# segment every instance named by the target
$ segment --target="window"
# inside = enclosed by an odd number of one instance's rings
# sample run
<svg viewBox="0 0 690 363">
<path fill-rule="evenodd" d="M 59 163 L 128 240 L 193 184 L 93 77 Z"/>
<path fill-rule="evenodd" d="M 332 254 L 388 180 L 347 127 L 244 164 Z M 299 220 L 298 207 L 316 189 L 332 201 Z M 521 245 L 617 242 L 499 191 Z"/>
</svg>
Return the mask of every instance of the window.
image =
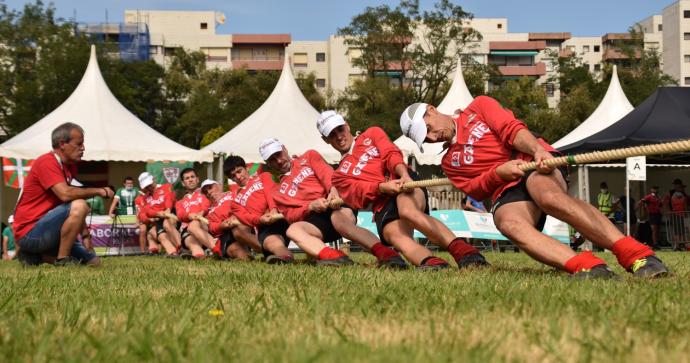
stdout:
<svg viewBox="0 0 690 363">
<path fill-rule="evenodd" d="M 325 62 L 325 53 L 319 52 L 320 53 L 316 53 L 316 62 Z"/>
<path fill-rule="evenodd" d="M 503 28 L 503 24 L 502 23 L 498 23 L 497 25 L 497 29 L 502 29 Z"/>
<path fill-rule="evenodd" d="M 158 52 L 158 47 L 156 46 L 150 46 L 149 49 L 149 54 L 157 54 Z"/>
<path fill-rule="evenodd" d="M 685 77 L 684 81 L 684 85 L 690 85 L 690 77 Z"/>
<path fill-rule="evenodd" d="M 686 63 L 690 63 L 690 55 L 684 55 L 684 62 Z"/>
<path fill-rule="evenodd" d="M 684 13 L 684 18 L 690 18 L 690 10 L 684 10 L 683 15 Z"/>
<path fill-rule="evenodd" d="M 319 88 L 325 88 L 326 86 L 326 80 L 324 79 L 316 79 L 316 87 Z"/>
<path fill-rule="evenodd" d="M 200 23 L 200 29 L 204 30 L 208 29 L 208 23 L 203 22 L 205 23 Z"/>
<path fill-rule="evenodd" d="M 601 64 L 595 64 L 594 67 L 594 71 L 598 71 L 597 72 L 601 70 Z"/>
<path fill-rule="evenodd" d="M 583 48 L 583 53 L 587 53 L 590 52 L 590 46 L 588 45 L 584 45 Z"/>
<path fill-rule="evenodd" d="M 684 40 L 690 40 L 690 33 L 686 33 L 688 32 L 684 33 Z"/>
<path fill-rule="evenodd" d="M 293 65 L 296 67 L 306 67 L 308 63 L 308 60 L 307 53 L 294 53 L 293 56 Z"/>
<path fill-rule="evenodd" d="M 566 45 L 566 50 L 567 50 L 575 52 L 575 46 L 573 45 L 568 45 L 567 47 Z"/>
<path fill-rule="evenodd" d="M 663 31 L 663 24 L 658 24 L 658 30 L 659 32 Z"/>
<path fill-rule="evenodd" d="M 547 97 L 554 97 L 555 91 L 555 87 L 554 83 L 546 83 L 546 93 Z"/>
<path fill-rule="evenodd" d="M 600 52 L 600 46 L 598 45 L 594 45 L 593 49 L 595 53 L 596 52 Z"/>
</svg>

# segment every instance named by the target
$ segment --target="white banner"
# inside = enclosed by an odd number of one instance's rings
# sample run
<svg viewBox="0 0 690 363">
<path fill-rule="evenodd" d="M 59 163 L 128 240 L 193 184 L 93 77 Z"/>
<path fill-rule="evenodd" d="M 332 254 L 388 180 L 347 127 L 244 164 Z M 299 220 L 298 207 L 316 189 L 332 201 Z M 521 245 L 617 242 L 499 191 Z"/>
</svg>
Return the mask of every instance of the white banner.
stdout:
<svg viewBox="0 0 690 363">
<path fill-rule="evenodd" d="M 646 181 L 646 156 L 638 156 L 636 157 L 630 157 L 626 159 L 626 168 L 627 176 L 628 180 Z"/>
</svg>

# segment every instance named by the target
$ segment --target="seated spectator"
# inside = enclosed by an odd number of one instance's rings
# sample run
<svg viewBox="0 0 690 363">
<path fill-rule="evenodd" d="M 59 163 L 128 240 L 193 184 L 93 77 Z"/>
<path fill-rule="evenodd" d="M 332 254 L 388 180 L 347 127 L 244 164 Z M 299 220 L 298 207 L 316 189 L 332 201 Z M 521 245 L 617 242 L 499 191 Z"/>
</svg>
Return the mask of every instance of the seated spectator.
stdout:
<svg viewBox="0 0 690 363">
<path fill-rule="evenodd" d="M 140 193 L 139 189 L 134 186 L 134 181 L 132 177 L 128 176 L 124 178 L 123 186 L 116 191 L 108 213 L 112 217 L 118 216 L 132 215 L 136 215 L 134 201 Z"/>
<path fill-rule="evenodd" d="M 14 233 L 12 227 L 14 222 L 14 218 L 12 214 L 8 218 L 8 226 L 3 229 L 2 236 L 2 260 L 8 260 L 13 259 L 16 253 L 14 239 Z"/>
</svg>

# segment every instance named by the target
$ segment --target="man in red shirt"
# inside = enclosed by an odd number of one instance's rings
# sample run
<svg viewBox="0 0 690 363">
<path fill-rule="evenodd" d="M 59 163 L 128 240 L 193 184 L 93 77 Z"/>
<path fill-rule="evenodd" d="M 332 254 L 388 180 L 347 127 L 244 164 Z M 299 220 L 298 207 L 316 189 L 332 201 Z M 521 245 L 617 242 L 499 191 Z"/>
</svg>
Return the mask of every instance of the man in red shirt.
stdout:
<svg viewBox="0 0 690 363">
<path fill-rule="evenodd" d="M 180 235 L 176 228 L 176 217 L 170 213 L 175 201 L 175 195 L 170 184 L 157 184 L 154 176 L 147 172 L 143 172 L 138 177 L 140 188 L 145 196 L 145 205 L 143 209 L 143 215 L 149 219 L 156 219 L 155 225 L 152 229 L 156 239 L 165 249 L 168 256 L 173 257 L 179 256 L 177 252 L 180 245 Z"/>
<path fill-rule="evenodd" d="M 238 225 L 237 219 L 232 213 L 232 207 L 235 197 L 234 193 L 230 191 L 224 193 L 221 185 L 213 180 L 207 179 L 202 183 L 201 190 L 213 203 L 207 216 L 209 223 L 209 231 L 215 239 L 214 253 L 222 257 L 244 260 L 252 259 L 249 253 L 249 248 L 253 248 L 260 249 L 258 241 L 249 228 L 243 225 Z"/>
<path fill-rule="evenodd" d="M 175 213 L 181 223 L 181 241 L 182 247 L 190 250 L 194 258 L 199 259 L 205 258 L 204 249 L 212 250 L 215 244 L 214 238 L 209 233 L 201 221 L 211 205 L 210 201 L 201 191 L 199 187 L 199 180 L 195 170 L 192 168 L 184 168 L 181 173 L 181 182 L 186 191 L 185 195 L 175 203 Z"/>
<path fill-rule="evenodd" d="M 286 148 L 276 139 L 268 139 L 261 142 L 260 151 L 269 168 L 281 173 L 280 182 L 274 195 L 274 199 L 279 211 L 283 213 L 290 224 L 287 233 L 288 237 L 297 243 L 299 247 L 309 255 L 318 257 L 317 263 L 327 265 L 353 264 L 352 260 L 341 252 L 325 246 L 324 242 L 332 242 L 342 237 L 359 244 L 376 256 L 379 266 L 385 266 L 403 268 L 405 264 L 396 252 L 381 244 L 371 232 L 356 225 L 356 214 L 348 205 L 336 206 L 333 201 L 340 199 L 337 189 L 332 186 L 333 170 L 316 151 L 309 150 L 297 158 L 291 158 Z"/>
<path fill-rule="evenodd" d="M 609 278 L 615 276 L 603 260 L 588 252 L 577 254 L 567 246 L 541 232 L 546 215 L 551 215 L 571 225 L 586 238 L 601 247 L 612 250 L 618 261 L 626 270 L 639 277 L 654 277 L 668 275 L 668 270 L 649 247 L 623 234 L 589 203 L 568 196 L 564 172 L 547 166 L 542 161 L 553 157 L 551 152 L 558 152 L 545 142 L 534 137 L 523 122 L 515 118 L 512 112 L 501 107 L 497 101 L 489 97 L 479 96 L 464 110 L 459 110 L 453 116 L 440 113 L 435 107 L 422 103 L 411 104 L 402 114 L 400 120 L 403 134 L 411 138 L 421 148 L 423 142 L 443 142 L 449 147 L 442 161 L 442 169 L 456 187 L 479 201 L 493 195 L 494 204 L 492 211 L 498 230 L 532 257 L 543 263 L 562 269 L 580 278 Z M 517 166 L 532 160 L 538 164 L 536 172 L 522 172 Z"/>
<path fill-rule="evenodd" d="M 18 257 L 23 264 L 32 265 L 48 262 L 60 266 L 79 263 L 99 266 L 100 260 L 96 255 L 86 249 L 77 239 L 77 234 L 83 230 L 89 208 L 84 199 L 95 196 L 110 198 L 115 194 L 108 188 L 78 188 L 71 185 L 76 173 L 76 163 L 81 160 L 84 152 L 84 130 L 74 123 L 65 123 L 53 130 L 51 136 L 53 151 L 42 155 L 36 159 L 26 179 L 15 210 L 14 236 L 20 248 Z"/>
<path fill-rule="evenodd" d="M 272 194 L 275 190 L 276 185 L 271 174 L 266 171 L 254 176 L 249 176 L 244 159 L 235 155 L 230 155 L 225 159 L 223 167 L 225 176 L 229 178 L 239 186 L 235 193 L 235 198 L 232 204 L 232 214 L 238 221 L 240 230 L 246 227 L 257 229 L 259 242 L 267 263 L 272 264 L 290 264 L 294 261 L 293 256 L 287 247 L 290 241 L 286 233 L 289 225 L 285 219 L 274 220 L 271 216 L 278 213 Z"/>
<path fill-rule="evenodd" d="M 334 111 L 324 111 L 317 120 L 317 127 L 324 140 L 341 153 L 342 158 L 332 178 L 334 185 L 346 203 L 356 209 L 363 209 L 371 205 L 380 240 L 393 245 L 411 262 L 420 269 L 443 269 L 449 266 L 445 260 L 433 256 L 430 250 L 415 242 L 413 235 L 414 229 L 419 230 L 434 243 L 449 250 L 460 268 L 489 265 L 477 249 L 458 238 L 442 223 L 428 214 L 426 190 L 418 189 L 403 193 L 401 189 L 402 184 L 412 179 L 398 147 L 393 144 L 381 128 L 373 126 L 354 138 L 343 117 Z"/>
<path fill-rule="evenodd" d="M 652 186 L 649 193 L 640 200 L 639 204 L 643 204 L 646 208 L 648 217 L 648 223 L 651 229 L 652 235 L 652 248 L 658 248 L 659 244 L 658 238 L 659 234 L 659 226 L 661 225 L 662 217 L 661 209 L 663 203 L 658 194 L 658 186 Z"/>
</svg>

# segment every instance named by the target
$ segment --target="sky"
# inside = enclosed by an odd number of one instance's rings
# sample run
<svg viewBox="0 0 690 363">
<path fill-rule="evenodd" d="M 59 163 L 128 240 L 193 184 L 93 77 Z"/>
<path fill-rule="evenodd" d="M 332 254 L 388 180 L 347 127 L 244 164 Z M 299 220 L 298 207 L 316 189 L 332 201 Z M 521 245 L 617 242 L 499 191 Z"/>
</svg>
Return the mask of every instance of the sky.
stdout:
<svg viewBox="0 0 690 363">
<path fill-rule="evenodd" d="M 366 7 L 386 4 L 393 6 L 399 4 L 397 0 L 242 0 L 53 0 L 57 15 L 68 20 L 75 16 L 78 22 L 97 23 L 106 22 L 106 12 L 108 22 L 122 22 L 125 10 L 194 10 L 219 11 L 226 15 L 226 23 L 216 28 L 216 34 L 249 33 L 290 33 L 293 40 L 326 40 L 329 35 L 335 34 L 338 28 L 346 26 L 354 15 L 363 12 Z M 460 0 L 453 1 L 478 18 L 508 18 L 508 32 L 571 32 L 573 36 L 598 36 L 612 32 L 627 32 L 631 25 L 652 15 L 660 15 L 664 7 L 673 4 L 673 0 Z M 13 9 L 21 9 L 28 1 L 0 0 Z M 434 0 L 420 0 L 422 9 L 433 9 Z"/>
</svg>

